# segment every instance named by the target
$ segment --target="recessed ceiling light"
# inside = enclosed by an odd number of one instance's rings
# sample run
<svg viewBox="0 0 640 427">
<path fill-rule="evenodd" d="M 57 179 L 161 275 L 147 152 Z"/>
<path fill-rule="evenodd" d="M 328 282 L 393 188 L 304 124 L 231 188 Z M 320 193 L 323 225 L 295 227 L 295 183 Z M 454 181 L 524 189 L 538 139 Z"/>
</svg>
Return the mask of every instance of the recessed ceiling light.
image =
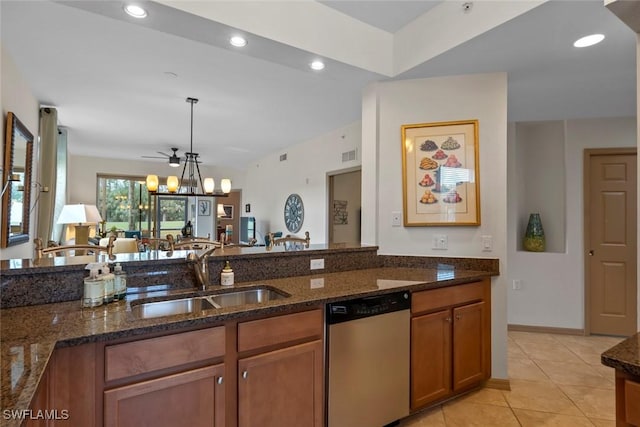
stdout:
<svg viewBox="0 0 640 427">
<path fill-rule="evenodd" d="M 144 18 L 148 15 L 145 9 L 137 5 L 131 4 L 127 4 L 129 5 L 125 5 L 124 9 L 127 14 L 135 18 Z"/>
<path fill-rule="evenodd" d="M 247 45 L 247 41 L 244 37 L 240 36 L 234 36 L 230 38 L 230 44 L 236 47 L 243 47 Z"/>
<path fill-rule="evenodd" d="M 606 37 L 602 34 L 593 34 L 581 38 L 575 41 L 573 45 L 578 48 L 591 46 L 601 42 Z"/>
<path fill-rule="evenodd" d="M 325 68 L 325 64 L 322 61 L 318 60 L 314 60 L 310 65 L 310 67 L 314 70 L 319 71 L 324 69 Z"/>
</svg>

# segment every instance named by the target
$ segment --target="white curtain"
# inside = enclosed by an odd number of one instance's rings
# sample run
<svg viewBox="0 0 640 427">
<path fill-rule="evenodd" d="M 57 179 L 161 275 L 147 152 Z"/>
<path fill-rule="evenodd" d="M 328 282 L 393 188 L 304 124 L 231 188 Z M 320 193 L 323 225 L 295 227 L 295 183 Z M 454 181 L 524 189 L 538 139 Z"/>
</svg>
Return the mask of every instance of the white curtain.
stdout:
<svg viewBox="0 0 640 427">
<path fill-rule="evenodd" d="M 38 223 L 36 236 L 42 239 L 45 244 L 48 240 L 52 238 L 52 233 L 54 221 L 54 213 L 56 193 L 57 161 L 58 129 L 57 124 L 57 112 L 56 108 L 46 107 L 40 109 L 40 133 L 39 137 L 40 141 L 40 183 L 42 187 L 38 189 L 39 191 Z M 46 187 L 49 191 L 41 191 Z"/>
</svg>

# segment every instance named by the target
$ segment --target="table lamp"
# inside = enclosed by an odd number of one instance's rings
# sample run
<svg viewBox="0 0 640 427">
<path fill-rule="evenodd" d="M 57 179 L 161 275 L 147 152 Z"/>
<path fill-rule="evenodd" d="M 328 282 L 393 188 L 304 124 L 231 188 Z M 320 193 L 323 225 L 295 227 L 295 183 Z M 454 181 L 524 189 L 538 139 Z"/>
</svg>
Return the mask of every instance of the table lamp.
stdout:
<svg viewBox="0 0 640 427">
<path fill-rule="evenodd" d="M 75 242 L 79 245 L 84 245 L 88 244 L 89 227 L 102 221 L 99 211 L 95 205 L 74 204 L 72 205 L 64 205 L 57 222 L 59 224 L 75 225 Z"/>
</svg>

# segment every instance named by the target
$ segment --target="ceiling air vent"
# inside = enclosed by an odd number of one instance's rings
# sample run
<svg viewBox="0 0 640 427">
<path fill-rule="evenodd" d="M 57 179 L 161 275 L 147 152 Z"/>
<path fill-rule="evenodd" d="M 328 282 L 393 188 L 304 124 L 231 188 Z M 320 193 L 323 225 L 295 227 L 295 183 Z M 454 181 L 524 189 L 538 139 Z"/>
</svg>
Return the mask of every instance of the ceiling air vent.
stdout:
<svg viewBox="0 0 640 427">
<path fill-rule="evenodd" d="M 346 162 L 356 160 L 356 151 L 355 149 L 350 151 L 342 153 L 342 162 Z"/>
<path fill-rule="evenodd" d="M 287 159 L 287 153 L 283 153 L 285 154 L 281 154 L 280 157 L 280 161 L 283 162 L 281 161 L 286 161 Z"/>
</svg>

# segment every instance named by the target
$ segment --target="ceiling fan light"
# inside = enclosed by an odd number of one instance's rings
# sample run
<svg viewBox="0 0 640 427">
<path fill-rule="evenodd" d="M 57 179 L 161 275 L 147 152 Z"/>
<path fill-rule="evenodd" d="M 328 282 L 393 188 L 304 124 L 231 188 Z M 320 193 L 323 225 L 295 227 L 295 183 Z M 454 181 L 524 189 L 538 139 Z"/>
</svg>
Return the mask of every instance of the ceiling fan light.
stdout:
<svg viewBox="0 0 640 427">
<path fill-rule="evenodd" d="M 147 175 L 146 180 L 146 185 L 149 192 L 156 192 L 158 189 L 159 182 L 158 180 L 158 176 L 156 175 Z"/>
<path fill-rule="evenodd" d="M 205 194 L 212 194 L 214 191 L 215 187 L 215 183 L 213 178 L 205 178 L 203 184 Z"/>
<path fill-rule="evenodd" d="M 223 192 L 224 193 L 226 194 L 230 192 L 231 190 L 231 180 L 229 179 L 222 179 L 221 182 L 221 188 Z"/>
<path fill-rule="evenodd" d="M 167 181 L 167 188 L 170 193 L 174 193 L 177 192 L 178 188 L 178 177 L 176 176 L 168 176 Z"/>
<path fill-rule="evenodd" d="M 180 158 L 174 155 L 169 158 L 169 166 L 172 167 L 179 167 L 180 165 Z"/>
</svg>

